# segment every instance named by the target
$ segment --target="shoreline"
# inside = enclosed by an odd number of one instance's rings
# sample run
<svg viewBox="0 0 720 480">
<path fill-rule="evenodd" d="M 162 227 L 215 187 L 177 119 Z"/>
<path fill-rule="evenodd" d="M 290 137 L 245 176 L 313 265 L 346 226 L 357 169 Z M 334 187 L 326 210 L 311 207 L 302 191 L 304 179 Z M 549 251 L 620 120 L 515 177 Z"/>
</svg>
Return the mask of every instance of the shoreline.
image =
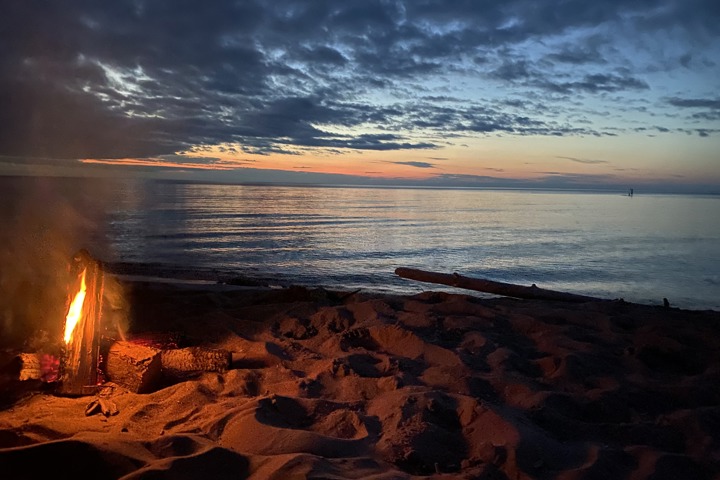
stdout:
<svg viewBox="0 0 720 480">
<path fill-rule="evenodd" d="M 397 291 L 391 287 L 373 286 L 356 288 L 339 285 L 323 285 L 315 283 L 297 281 L 290 277 L 283 279 L 259 275 L 248 275 L 232 269 L 221 269 L 209 267 L 183 266 L 168 264 L 121 262 L 102 262 L 107 272 L 121 279 L 142 281 L 169 282 L 197 284 L 255 287 L 278 288 L 289 288 L 295 286 L 310 288 L 316 287 L 342 291 L 360 290 L 370 294 L 404 296 L 410 296 L 433 291 L 475 296 L 482 299 L 505 298 L 514 298 L 455 287 L 426 283 L 402 279 L 409 286 L 409 291 Z M 610 298 L 598 297 L 598 299 L 609 302 L 617 302 L 650 307 L 663 307 L 662 297 L 655 303 L 643 303 L 628 301 L 621 297 Z M 675 307 L 671 304 L 670 309 L 692 312 L 713 312 L 720 313 L 720 309 Z"/>
</svg>

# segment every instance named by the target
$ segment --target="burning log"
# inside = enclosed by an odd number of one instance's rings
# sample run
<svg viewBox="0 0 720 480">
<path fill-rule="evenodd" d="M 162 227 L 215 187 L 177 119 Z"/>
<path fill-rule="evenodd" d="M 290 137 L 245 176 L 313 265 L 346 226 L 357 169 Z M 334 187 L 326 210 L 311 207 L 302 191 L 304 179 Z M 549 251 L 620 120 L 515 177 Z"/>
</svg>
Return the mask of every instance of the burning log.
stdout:
<svg viewBox="0 0 720 480">
<path fill-rule="evenodd" d="M 59 370 L 59 360 L 55 356 L 45 353 L 21 353 L 14 359 L 17 366 L 17 379 L 21 381 L 38 380 L 48 384 L 58 380 Z"/>
<path fill-rule="evenodd" d="M 92 258 L 86 250 L 81 250 L 73 258 L 71 270 L 74 279 L 69 300 L 63 338 L 65 351 L 62 359 L 60 385 L 56 393 L 66 395 L 89 395 L 97 391 L 100 338 L 104 277 L 100 262 Z"/>
<path fill-rule="evenodd" d="M 41 380 L 42 376 L 42 372 L 40 359 L 39 355 L 22 353 L 23 354 L 18 355 L 16 360 L 19 365 L 18 379 L 21 381 L 34 380 Z"/>
</svg>

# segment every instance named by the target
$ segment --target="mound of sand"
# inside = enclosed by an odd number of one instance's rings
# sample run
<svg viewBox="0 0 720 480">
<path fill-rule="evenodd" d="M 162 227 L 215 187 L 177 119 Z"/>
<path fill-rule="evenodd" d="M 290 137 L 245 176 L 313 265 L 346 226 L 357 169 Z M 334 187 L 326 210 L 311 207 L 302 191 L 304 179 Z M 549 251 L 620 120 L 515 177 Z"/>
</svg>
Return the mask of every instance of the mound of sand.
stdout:
<svg viewBox="0 0 720 480">
<path fill-rule="evenodd" d="M 298 288 L 279 290 L 246 289 L 222 290 L 210 286 L 128 282 L 133 334 L 160 332 L 176 334 L 188 344 L 233 350 L 239 360 L 227 373 L 206 373 L 147 394 L 135 394 L 115 385 L 110 394 L 120 413 L 110 416 L 84 414 L 91 397 L 68 398 L 26 388 L 5 376 L 0 414 L 0 462 L 4 478 L 142 478 L 285 479 L 289 478 L 396 479 L 429 476 L 438 478 L 539 479 L 712 479 L 720 475 L 720 313 L 692 312 L 619 303 L 564 304 L 431 293 L 408 297 L 340 293 Z"/>
</svg>

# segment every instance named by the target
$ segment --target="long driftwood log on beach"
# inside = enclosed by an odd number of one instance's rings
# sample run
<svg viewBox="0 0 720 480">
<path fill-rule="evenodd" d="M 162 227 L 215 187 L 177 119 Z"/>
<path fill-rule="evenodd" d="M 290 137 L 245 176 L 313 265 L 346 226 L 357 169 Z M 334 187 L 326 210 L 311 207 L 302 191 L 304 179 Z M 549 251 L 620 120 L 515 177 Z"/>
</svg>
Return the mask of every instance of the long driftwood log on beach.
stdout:
<svg viewBox="0 0 720 480">
<path fill-rule="evenodd" d="M 533 285 L 529 287 L 525 286 L 493 281 L 485 279 L 466 277 L 456 273 L 447 274 L 420 270 L 416 269 L 400 267 L 395 270 L 396 274 L 401 277 L 428 283 L 433 283 L 498 295 L 526 299 L 547 300 L 580 303 L 606 300 L 600 298 L 544 289 Z"/>
</svg>

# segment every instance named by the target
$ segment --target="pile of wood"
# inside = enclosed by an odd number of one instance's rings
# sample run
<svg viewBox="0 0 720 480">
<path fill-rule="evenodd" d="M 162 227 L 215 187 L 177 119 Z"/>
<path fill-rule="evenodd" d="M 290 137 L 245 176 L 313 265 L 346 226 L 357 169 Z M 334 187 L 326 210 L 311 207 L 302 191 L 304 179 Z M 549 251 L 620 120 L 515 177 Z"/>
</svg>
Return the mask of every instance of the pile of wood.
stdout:
<svg viewBox="0 0 720 480">
<path fill-rule="evenodd" d="M 224 372 L 231 367 L 233 356 L 231 352 L 225 350 L 196 347 L 161 349 L 138 342 L 128 341 L 114 341 L 110 346 L 101 365 L 101 372 L 107 381 L 115 383 L 134 393 L 148 393 L 171 383 L 187 379 L 205 372 Z M 38 381 L 46 383 L 54 383 L 58 380 L 57 368 L 45 353 L 22 353 L 16 357 L 17 371 L 17 379 L 21 381 Z M 95 394 L 89 391 L 85 394 Z"/>
<path fill-rule="evenodd" d="M 129 390 L 138 393 L 150 392 L 167 383 L 186 379 L 204 372 L 224 372 L 230 368 L 232 360 L 232 353 L 225 350 L 199 347 L 192 347 L 163 350 L 129 341 L 116 341 L 112 345 L 108 353 L 104 371 L 108 380 L 123 386 Z"/>
</svg>

